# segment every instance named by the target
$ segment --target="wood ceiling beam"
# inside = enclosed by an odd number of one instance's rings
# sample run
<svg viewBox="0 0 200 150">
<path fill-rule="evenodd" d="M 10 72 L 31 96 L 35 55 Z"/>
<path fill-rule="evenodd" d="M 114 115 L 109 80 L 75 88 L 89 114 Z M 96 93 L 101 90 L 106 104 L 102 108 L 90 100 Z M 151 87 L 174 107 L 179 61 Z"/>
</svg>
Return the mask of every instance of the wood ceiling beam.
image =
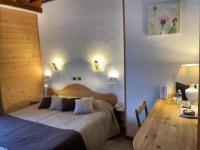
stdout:
<svg viewBox="0 0 200 150">
<path fill-rule="evenodd" d="M 54 0 L 42 0 L 42 3 L 48 3 L 46 2 L 56 1 Z"/>
<path fill-rule="evenodd" d="M 24 9 L 37 12 L 42 13 L 42 10 L 41 5 L 42 1 L 40 0 L 36 0 L 38 1 L 34 0 L 35 1 L 31 2 L 28 0 L 21 0 L 21 2 L 18 2 L 18 0 L 0 0 L 0 4 L 5 5 L 11 6 Z M 28 2 L 25 2 L 26 1 Z"/>
</svg>

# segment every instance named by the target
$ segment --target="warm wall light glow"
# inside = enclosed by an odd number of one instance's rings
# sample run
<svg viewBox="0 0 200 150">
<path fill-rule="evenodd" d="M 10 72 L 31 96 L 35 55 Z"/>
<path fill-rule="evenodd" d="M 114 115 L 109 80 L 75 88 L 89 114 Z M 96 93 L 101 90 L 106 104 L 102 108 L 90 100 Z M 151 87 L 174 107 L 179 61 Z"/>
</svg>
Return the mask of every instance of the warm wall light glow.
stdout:
<svg viewBox="0 0 200 150">
<path fill-rule="evenodd" d="M 48 84 L 44 84 L 44 87 L 47 88 L 48 88 Z"/>
<path fill-rule="evenodd" d="M 46 71 L 45 69 L 44 76 L 47 77 L 51 77 L 52 76 L 52 72 L 51 71 L 47 69 Z"/>
<path fill-rule="evenodd" d="M 104 71 L 106 66 L 106 61 L 104 57 L 100 55 L 96 55 L 98 56 L 93 57 L 92 61 L 93 63 L 93 69 L 97 71 Z"/>
<path fill-rule="evenodd" d="M 52 67 L 54 71 L 58 71 L 56 72 L 62 71 L 63 67 L 63 61 L 59 58 L 55 58 L 52 63 Z"/>
<path fill-rule="evenodd" d="M 109 80 L 110 84 L 114 84 L 112 85 L 118 84 L 118 80 L 119 76 L 118 71 L 114 70 L 110 70 L 108 73 Z"/>
<path fill-rule="evenodd" d="M 181 66 L 190 67 L 195 66 L 199 66 L 199 64 L 185 64 Z"/>
<path fill-rule="evenodd" d="M 117 71 L 115 70 L 110 70 L 108 74 L 109 79 L 110 78 L 117 79 L 119 78 L 119 75 Z"/>
</svg>

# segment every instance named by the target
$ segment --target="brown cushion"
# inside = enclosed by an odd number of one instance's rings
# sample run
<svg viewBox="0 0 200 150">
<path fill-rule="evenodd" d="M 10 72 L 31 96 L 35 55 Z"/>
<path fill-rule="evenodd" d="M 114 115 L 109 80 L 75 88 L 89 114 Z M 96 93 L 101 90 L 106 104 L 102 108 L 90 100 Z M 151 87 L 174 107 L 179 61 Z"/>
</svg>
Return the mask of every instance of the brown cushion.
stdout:
<svg viewBox="0 0 200 150">
<path fill-rule="evenodd" d="M 75 107 L 75 100 L 80 98 L 63 98 L 62 101 L 62 109 L 60 110 L 65 111 L 74 111 Z"/>
<path fill-rule="evenodd" d="M 46 109 L 50 107 L 51 103 L 51 97 L 44 97 L 39 107 L 37 108 L 40 109 Z"/>
</svg>

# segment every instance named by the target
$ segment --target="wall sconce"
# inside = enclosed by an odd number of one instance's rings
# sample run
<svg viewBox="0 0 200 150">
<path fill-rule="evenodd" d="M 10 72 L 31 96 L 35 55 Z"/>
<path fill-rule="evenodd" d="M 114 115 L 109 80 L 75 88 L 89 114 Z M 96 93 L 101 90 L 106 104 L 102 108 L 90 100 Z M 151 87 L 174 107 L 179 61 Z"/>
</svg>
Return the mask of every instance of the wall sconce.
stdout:
<svg viewBox="0 0 200 150">
<path fill-rule="evenodd" d="M 44 87 L 44 95 L 46 98 L 47 94 L 47 91 L 51 82 L 51 78 L 52 74 L 51 70 L 47 70 L 49 69 L 45 70 L 44 75 L 44 83 L 43 81 Z"/>
<path fill-rule="evenodd" d="M 44 96 L 47 97 L 48 95 L 48 91 L 49 85 L 46 83 L 44 83 Z"/>
<path fill-rule="evenodd" d="M 63 61 L 59 58 L 55 58 L 57 59 L 54 59 L 52 63 L 52 67 L 53 71 L 60 72 L 58 71 L 62 71 L 63 67 Z"/>
<path fill-rule="evenodd" d="M 109 80 L 110 80 L 110 84 L 117 84 L 118 82 L 119 75 L 117 71 L 115 70 L 110 70 L 108 74 Z"/>
<path fill-rule="evenodd" d="M 49 87 L 48 84 L 44 84 L 44 88 L 48 88 Z"/>
<path fill-rule="evenodd" d="M 44 80 L 46 81 L 50 80 L 51 76 L 52 76 L 52 72 L 49 70 L 45 70 L 44 75 Z"/>
<path fill-rule="evenodd" d="M 92 60 L 93 65 L 93 69 L 97 71 L 104 71 L 106 66 L 106 62 L 104 57 L 99 55 L 97 56 L 95 56 Z"/>
</svg>

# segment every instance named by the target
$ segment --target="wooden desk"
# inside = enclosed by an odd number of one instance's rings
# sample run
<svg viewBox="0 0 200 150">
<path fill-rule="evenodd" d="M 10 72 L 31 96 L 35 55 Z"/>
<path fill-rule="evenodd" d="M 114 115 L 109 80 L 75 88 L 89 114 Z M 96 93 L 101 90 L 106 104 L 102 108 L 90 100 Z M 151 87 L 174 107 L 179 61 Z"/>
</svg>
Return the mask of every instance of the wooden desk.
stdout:
<svg viewBox="0 0 200 150">
<path fill-rule="evenodd" d="M 172 101 L 157 100 L 157 101 L 149 115 L 146 119 L 137 133 L 133 141 L 133 145 L 135 149 L 136 150 L 197 150 L 197 123 L 198 125 L 197 119 L 188 119 L 179 117 L 180 113 L 180 108 Z"/>
</svg>

